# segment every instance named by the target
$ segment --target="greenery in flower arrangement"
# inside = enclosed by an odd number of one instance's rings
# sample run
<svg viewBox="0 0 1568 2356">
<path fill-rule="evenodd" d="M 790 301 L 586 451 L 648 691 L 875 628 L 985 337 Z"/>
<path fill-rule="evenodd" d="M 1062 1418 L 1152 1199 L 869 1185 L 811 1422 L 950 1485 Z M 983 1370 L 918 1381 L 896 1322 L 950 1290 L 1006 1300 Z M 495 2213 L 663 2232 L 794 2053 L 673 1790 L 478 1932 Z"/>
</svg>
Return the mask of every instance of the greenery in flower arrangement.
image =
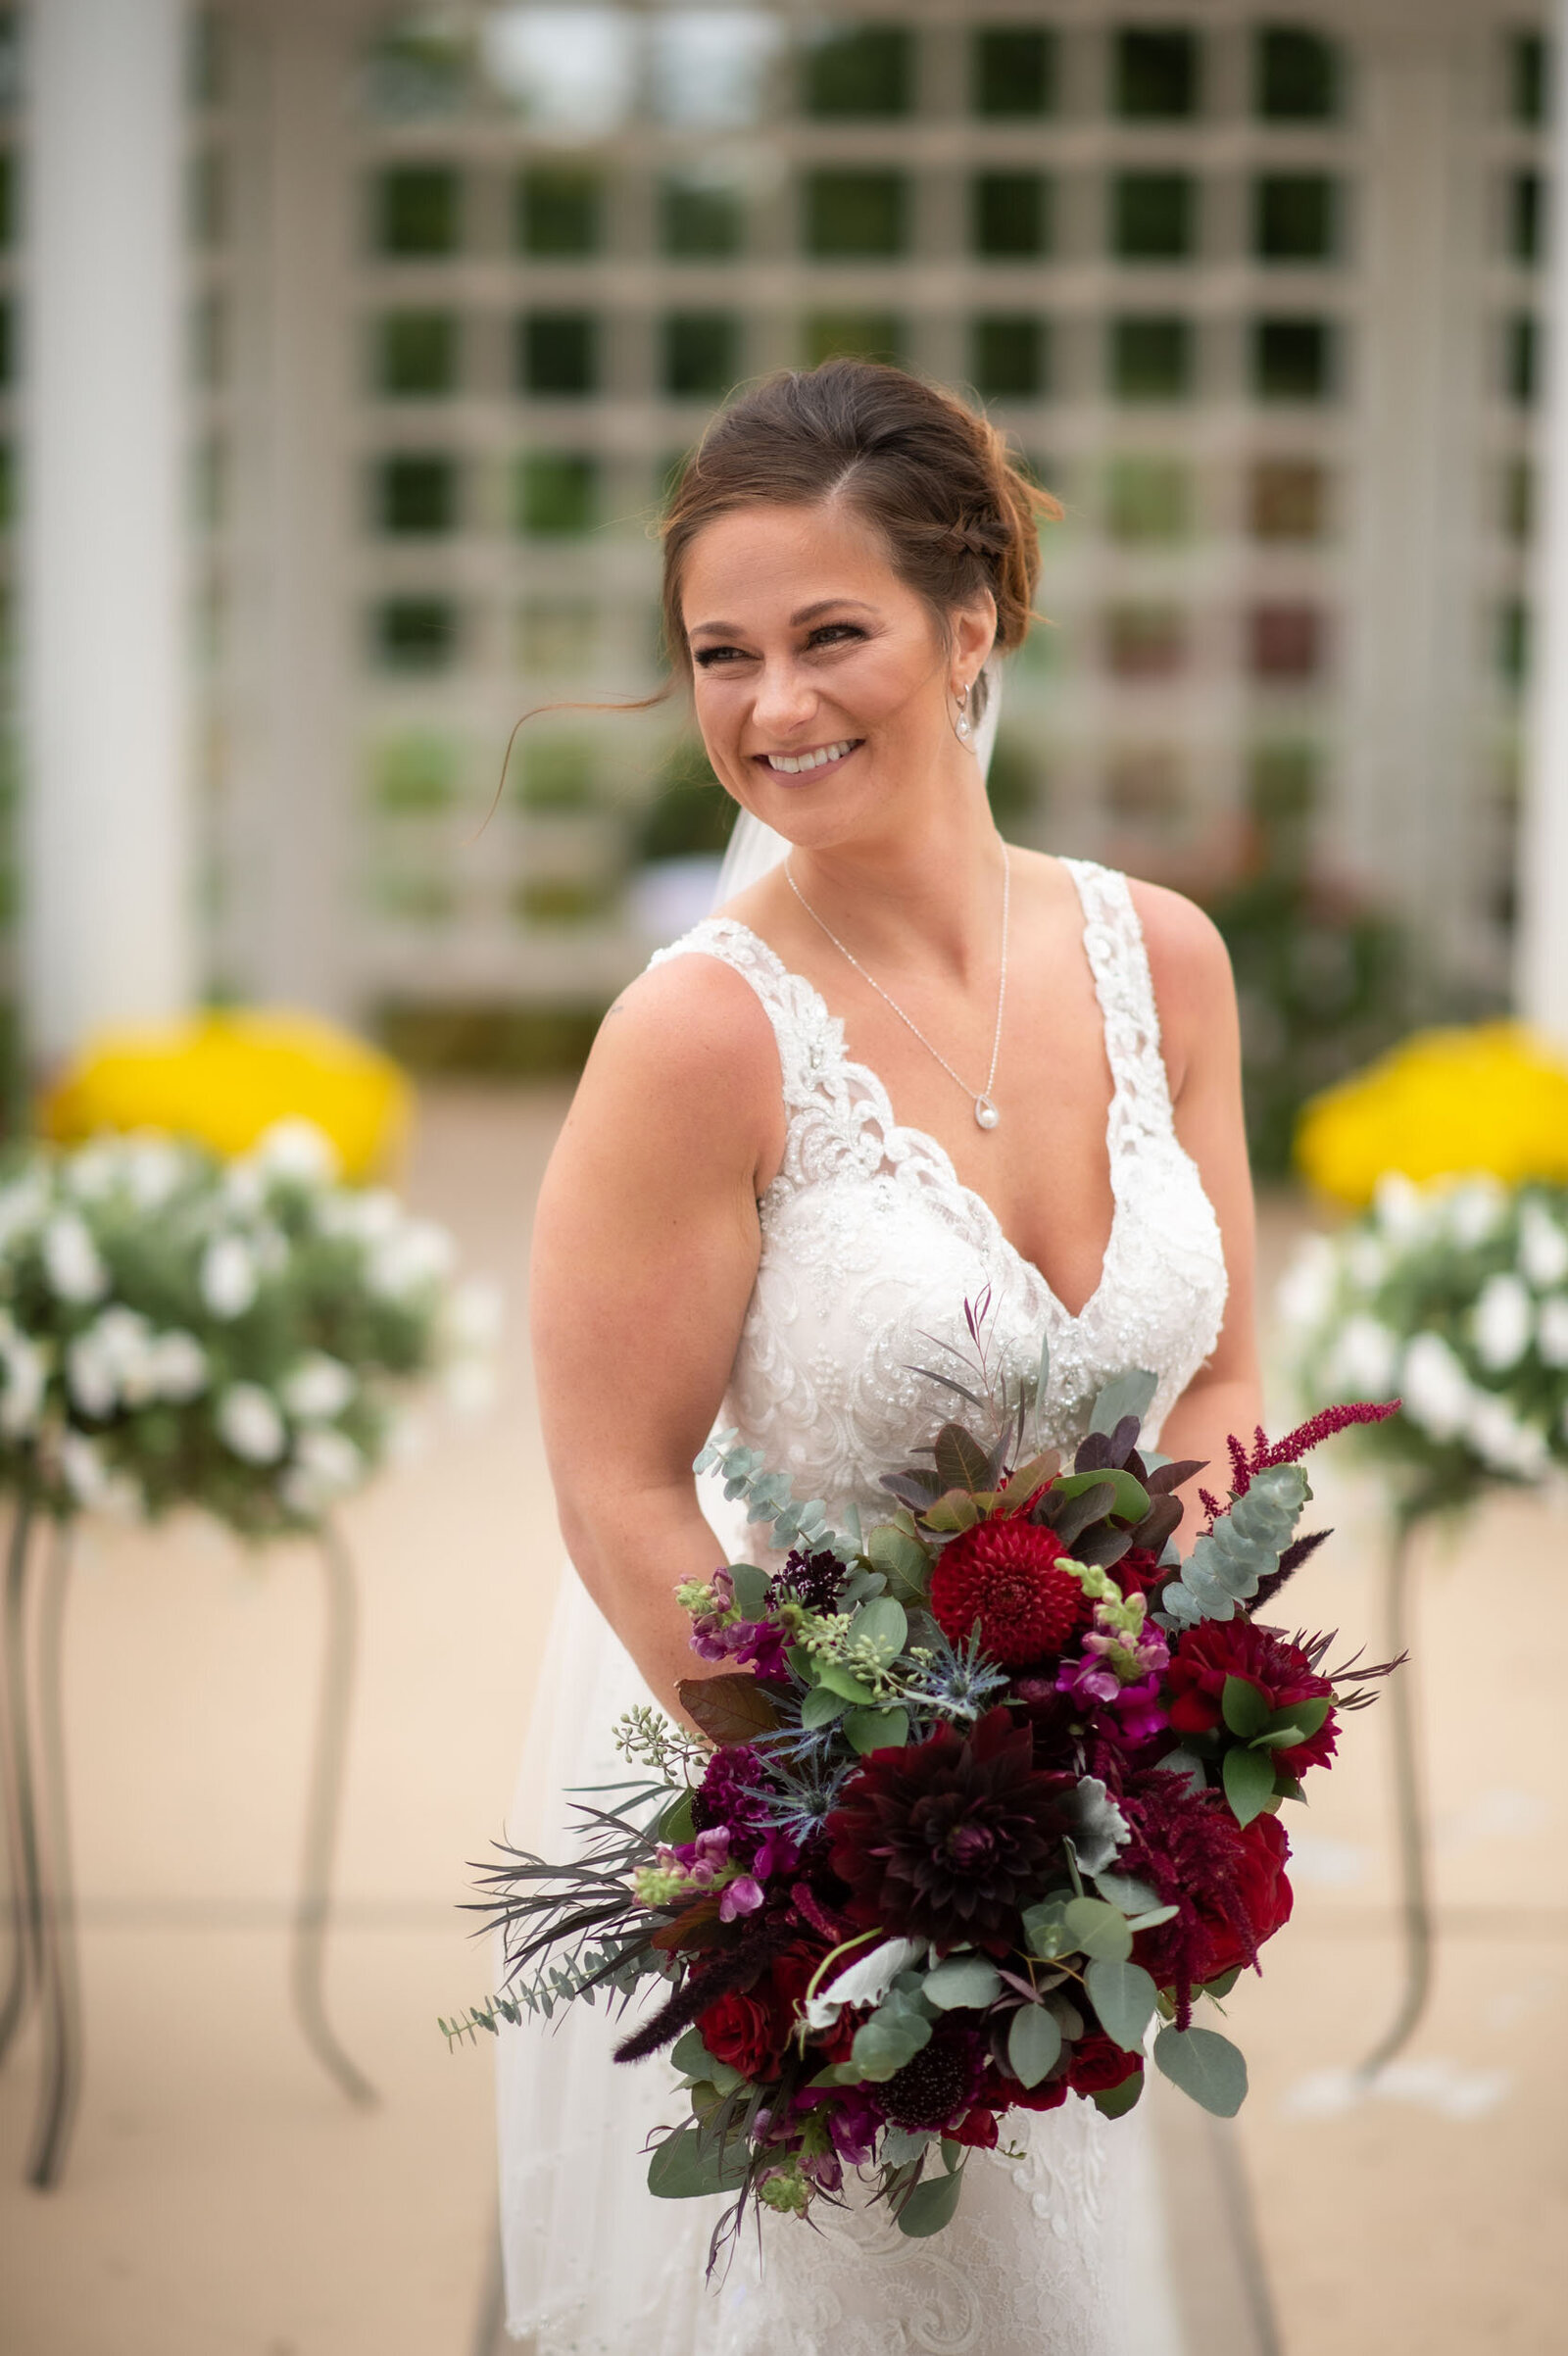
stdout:
<svg viewBox="0 0 1568 2356">
<path fill-rule="evenodd" d="M 198 1505 L 249 1539 L 310 1533 L 382 1462 L 397 1432 L 401 1395 L 417 1380 L 440 1374 L 458 1398 L 477 1394 L 496 1315 L 490 1288 L 453 1280 L 454 1244 L 443 1228 L 410 1215 L 390 1192 L 339 1184 L 332 1145 L 310 1123 L 290 1120 L 273 1126 L 249 1153 L 225 1160 L 203 1147 L 155 1134 L 106 1137 L 72 1151 L 32 1146 L 0 1162 L 0 1485 L 58 1518 L 98 1507 L 155 1517 L 180 1505 Z"/>
</svg>

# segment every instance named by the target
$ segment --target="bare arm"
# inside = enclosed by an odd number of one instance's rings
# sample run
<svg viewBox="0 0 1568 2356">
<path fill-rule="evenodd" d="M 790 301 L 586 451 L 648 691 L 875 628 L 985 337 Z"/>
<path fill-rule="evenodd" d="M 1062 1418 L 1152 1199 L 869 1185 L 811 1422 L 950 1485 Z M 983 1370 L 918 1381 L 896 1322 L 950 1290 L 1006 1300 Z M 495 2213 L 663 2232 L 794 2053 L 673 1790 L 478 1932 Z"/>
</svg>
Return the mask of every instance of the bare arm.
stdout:
<svg viewBox="0 0 1568 2356">
<path fill-rule="evenodd" d="M 681 1580 L 710 1577 L 725 1556 L 698 1507 L 691 1461 L 709 1433 L 728 1380 L 760 1255 L 757 1199 L 782 1154 L 783 1123 L 776 1053 L 766 1016 L 743 978 L 696 954 L 656 969 L 629 987 L 603 1026 L 546 1175 L 535 1227 L 531 1283 L 532 1324 L 543 1431 L 565 1543 L 575 1567 L 663 1707 L 676 1711 L 676 1681 L 702 1672 L 672 1592 Z"/>
<path fill-rule="evenodd" d="M 1166 1419 L 1160 1447 L 1170 1456 L 1207 1462 L 1200 1484 L 1223 1497 L 1229 1487 L 1228 1434 L 1250 1441 L 1263 1414 L 1255 1327 L 1253 1203 L 1243 1117 L 1239 1025 L 1228 953 L 1210 920 L 1189 902 L 1154 886 L 1137 885 L 1133 892 L 1147 939 L 1179 1139 L 1195 1161 L 1220 1222 L 1229 1285 L 1224 1324 L 1215 1348 Z M 1178 1544 L 1189 1545 L 1199 1482 L 1186 1490 L 1189 1517 Z"/>
</svg>

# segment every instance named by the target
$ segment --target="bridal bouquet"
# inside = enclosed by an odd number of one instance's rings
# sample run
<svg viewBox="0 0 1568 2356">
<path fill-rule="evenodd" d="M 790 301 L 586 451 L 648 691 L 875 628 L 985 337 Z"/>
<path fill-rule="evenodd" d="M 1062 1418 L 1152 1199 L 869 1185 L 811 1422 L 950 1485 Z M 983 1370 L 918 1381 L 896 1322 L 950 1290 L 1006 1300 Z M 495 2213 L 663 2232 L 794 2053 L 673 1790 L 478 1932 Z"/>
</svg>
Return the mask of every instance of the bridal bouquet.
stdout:
<svg viewBox="0 0 1568 2356">
<path fill-rule="evenodd" d="M 702 1742 L 647 1709 L 622 1722 L 618 1745 L 652 1780 L 582 1796 L 582 1861 L 563 1868 L 509 1848 L 485 1877 L 509 1966 L 504 1994 L 442 2027 L 452 2037 L 602 1994 L 613 2002 L 655 1984 L 617 2057 L 631 2062 L 670 2045 L 690 2108 L 652 2150 L 649 2188 L 660 2195 L 736 2194 L 714 2244 L 751 2199 L 787 2213 L 841 2195 L 845 2170 L 863 2170 L 906 2234 L 933 2234 L 956 2213 L 967 2150 L 997 2145 L 1011 2109 L 1050 2109 L 1078 2092 L 1113 2118 L 1139 2100 L 1150 2036 L 1154 2064 L 1210 2112 L 1234 2114 L 1247 2090 L 1243 2054 L 1196 2012 L 1217 2004 L 1292 1911 L 1281 1803 L 1334 1758 L 1341 1713 L 1367 1701 L 1377 1670 L 1326 1669 L 1330 1638 L 1287 1635 L 1255 1616 L 1323 1536 L 1294 1536 L 1309 1488 L 1298 1458 L 1319 1438 L 1390 1407 L 1334 1408 L 1276 1446 L 1234 1443 L 1230 1502 L 1202 1496 L 1208 1523 L 1183 1560 L 1172 1544 L 1183 1510 L 1175 1492 L 1203 1468 L 1138 1449 L 1154 1376 L 1132 1372 L 1102 1391 L 1072 1467 L 1029 1442 L 1049 1368 L 1032 1382 L 972 1388 L 937 1375 L 979 1414 L 945 1423 L 916 1464 L 884 1479 L 895 1509 L 877 1527 L 836 1530 L 728 1434 L 703 1452 L 785 1555 L 776 1571 L 739 1562 L 677 1592 L 708 1674 L 679 1689 Z M 984 1303 L 968 1317 L 985 1378 Z"/>
</svg>

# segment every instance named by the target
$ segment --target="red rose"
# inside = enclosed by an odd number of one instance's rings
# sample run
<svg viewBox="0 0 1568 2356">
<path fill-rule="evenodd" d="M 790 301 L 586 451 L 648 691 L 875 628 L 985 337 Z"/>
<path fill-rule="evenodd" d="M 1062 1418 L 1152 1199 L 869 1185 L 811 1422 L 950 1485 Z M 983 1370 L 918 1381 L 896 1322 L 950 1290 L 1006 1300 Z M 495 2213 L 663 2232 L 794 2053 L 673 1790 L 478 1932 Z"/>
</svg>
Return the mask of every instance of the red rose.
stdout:
<svg viewBox="0 0 1568 2356">
<path fill-rule="evenodd" d="M 827 1951 L 795 1944 L 778 1956 L 771 1967 L 769 1997 L 780 2055 L 786 2047 L 800 2012 L 804 2009 L 807 1991 Z M 849 2059 L 857 2028 L 864 2016 L 864 2008 L 846 2008 L 829 2031 L 812 2036 L 812 2050 L 826 2063 L 835 2064 Z M 824 1976 L 824 1983 L 834 1977 L 831 1972 Z"/>
<path fill-rule="evenodd" d="M 1120 1588 L 1125 1597 L 1140 1595 L 1150 1595 L 1177 1575 L 1168 1565 L 1161 1567 L 1158 1553 L 1153 1549 L 1135 1546 L 1129 1548 L 1110 1568 L 1109 1575 Z"/>
<path fill-rule="evenodd" d="M 1000 2113 L 1014 2107 L 1043 2112 L 1058 2107 L 1065 2102 L 1069 2089 L 1066 2075 L 1050 2078 L 1027 2089 L 1018 2081 L 1005 2075 L 993 2063 L 987 2069 L 980 2090 L 980 2101 Z"/>
<path fill-rule="evenodd" d="M 1232 1886 L 1252 1935 L 1250 1948 L 1236 1923 L 1206 1913 L 1207 1949 L 1194 1975 L 1199 1982 L 1209 1981 L 1234 1968 L 1254 1960 L 1255 1952 L 1291 1916 L 1295 1896 L 1285 1871 L 1289 1856 L 1289 1838 L 1277 1815 L 1265 1812 L 1254 1818 L 1239 1835 L 1243 1854 Z"/>
<path fill-rule="evenodd" d="M 1126 2051 L 1103 2034 L 1094 2033 L 1079 2039 L 1071 2049 L 1068 2082 L 1074 2091 L 1085 2096 L 1113 2088 L 1144 2069 L 1142 2054 Z"/>
<path fill-rule="evenodd" d="M 696 2023 L 708 2050 L 715 2060 L 728 2064 L 750 2080 L 769 2076 L 782 2051 L 772 2008 L 755 1994 L 730 1991 L 698 2016 Z"/>
<path fill-rule="evenodd" d="M 1333 1696 L 1332 1682 L 1316 1674 L 1304 1650 L 1279 1634 L 1240 1615 L 1228 1622 L 1204 1621 L 1183 1633 L 1172 1655 L 1168 1673 L 1170 1726 L 1177 1733 L 1206 1733 L 1222 1728 L 1222 1693 L 1227 1676 L 1239 1677 L 1253 1686 L 1270 1711 L 1307 1700 Z M 1308 1767 L 1327 1764 L 1336 1750 L 1336 1712 L 1331 1706 L 1319 1731 L 1298 1743 L 1274 1751 L 1276 1763 L 1297 1778 Z"/>
<path fill-rule="evenodd" d="M 982 2106 L 971 2110 L 957 2125 L 947 2129 L 947 2138 L 961 2145 L 985 2149 L 995 2148 L 999 2139 L 998 2117 L 992 2109 Z"/>
</svg>

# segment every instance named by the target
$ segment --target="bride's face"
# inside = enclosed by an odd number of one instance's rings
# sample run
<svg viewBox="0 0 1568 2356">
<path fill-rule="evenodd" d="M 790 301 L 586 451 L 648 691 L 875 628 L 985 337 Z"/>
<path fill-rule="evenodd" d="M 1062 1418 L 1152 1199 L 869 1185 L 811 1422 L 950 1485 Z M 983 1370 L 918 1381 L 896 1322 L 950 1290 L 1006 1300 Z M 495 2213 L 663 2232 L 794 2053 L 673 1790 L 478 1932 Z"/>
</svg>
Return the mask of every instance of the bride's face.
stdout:
<svg viewBox="0 0 1568 2356">
<path fill-rule="evenodd" d="M 821 848 L 876 829 L 896 799 L 908 818 L 911 792 L 946 789 L 974 760 L 955 731 L 955 688 L 972 683 L 990 648 L 996 621 L 990 599 L 955 614 L 946 646 L 927 604 L 895 574 L 879 535 L 842 503 L 798 508 L 758 505 L 715 519 L 697 535 L 688 554 L 681 605 L 692 663 L 696 715 L 716 776 L 739 803 L 791 841 Z"/>
</svg>

